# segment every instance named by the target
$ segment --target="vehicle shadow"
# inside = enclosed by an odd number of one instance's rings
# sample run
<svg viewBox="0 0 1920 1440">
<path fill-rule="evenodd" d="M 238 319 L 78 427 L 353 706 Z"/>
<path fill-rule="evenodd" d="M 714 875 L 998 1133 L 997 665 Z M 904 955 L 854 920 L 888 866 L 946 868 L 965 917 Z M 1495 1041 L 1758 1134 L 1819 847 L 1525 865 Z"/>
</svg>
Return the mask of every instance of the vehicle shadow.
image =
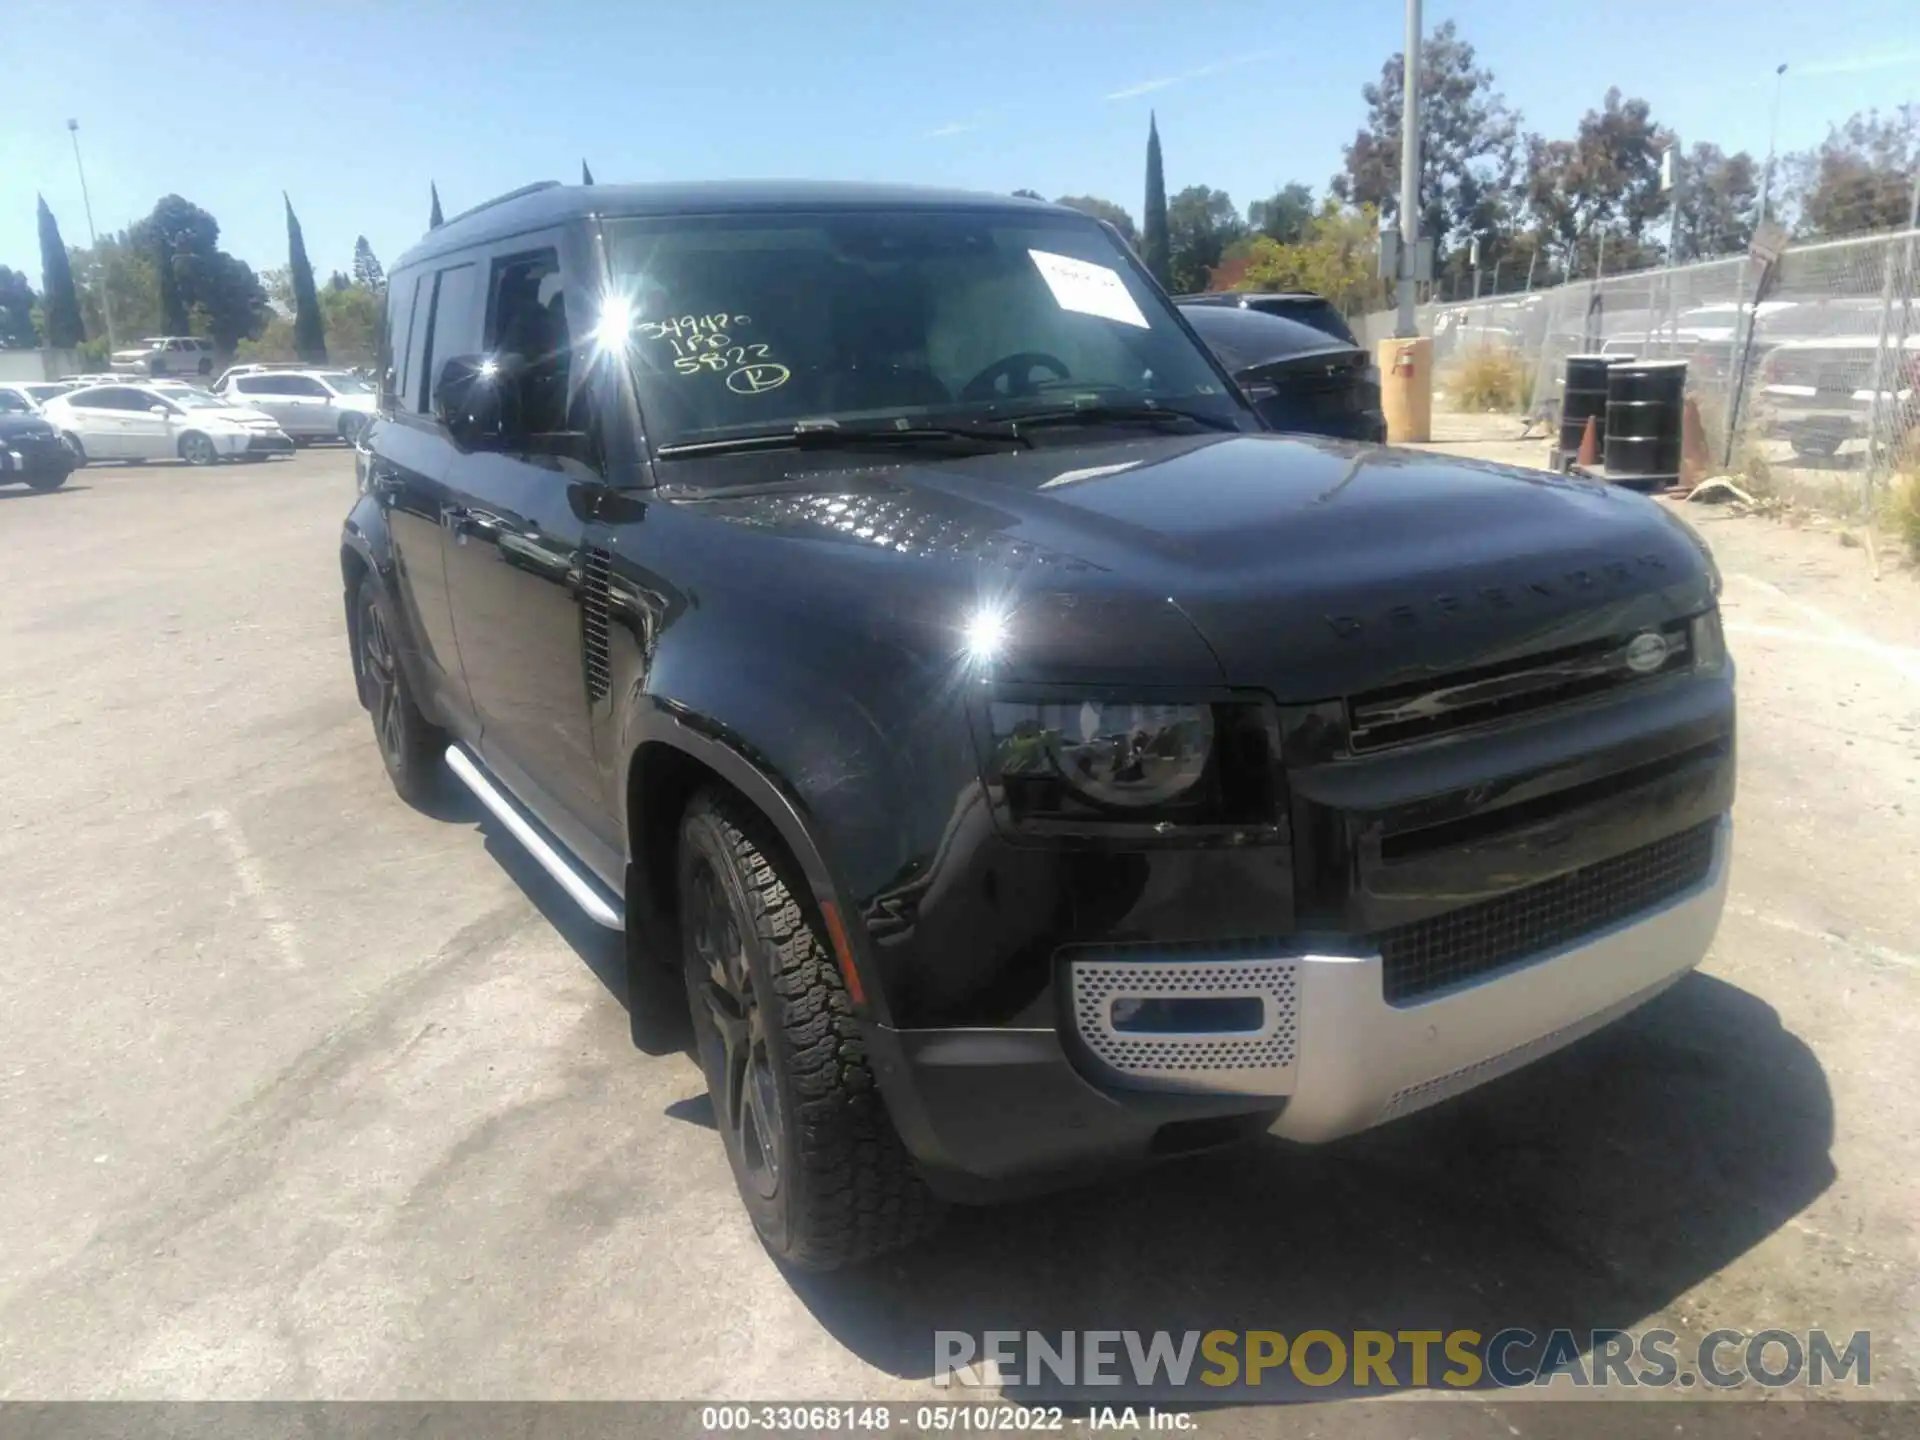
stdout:
<svg viewBox="0 0 1920 1440">
<path fill-rule="evenodd" d="M 0 484 L 0 500 L 27 498 L 50 498 L 58 496 L 85 492 L 92 487 L 84 485 L 75 485 L 70 483 L 51 490 L 37 490 L 24 486 L 17 486 Z"/>
<path fill-rule="evenodd" d="M 648 1055 L 692 1054 L 694 1045 L 684 987 L 678 967 L 651 962 L 627 966 L 625 935 L 597 925 L 529 854 L 524 846 L 468 792 L 451 780 L 432 813 L 436 819 L 473 825 L 482 835 L 486 851 L 523 892 L 613 998 L 629 1013 L 635 1046 Z"/>
<path fill-rule="evenodd" d="M 1761 1241 L 1831 1185 L 1832 1100 L 1819 1062 L 1762 1001 L 1728 983 L 1695 973 L 1645 1008 L 1562 1053 L 1432 1110 L 1325 1148 L 1298 1147 L 1274 1140 L 1169 1165 L 1095 1188 L 1000 1208 L 956 1210 L 933 1242 L 853 1270 L 789 1280 L 822 1326 L 865 1361 L 901 1377 L 926 1378 L 935 1368 L 934 1331 L 1040 1330 L 1056 1345 L 1059 1331 L 1185 1331 L 1430 1330 L 1573 1329 L 1584 1349 L 1590 1330 L 1634 1327 Z M 1126 1386 L 1072 1390 L 1019 1386 L 1009 1398 L 1121 1402 Z M 1260 1391 L 1208 1388 L 1208 1401 L 1343 1395 L 1342 1385 L 1275 1393 L 1271 1371 Z M 1411 1380 L 1402 1349 L 1397 1382 Z M 1435 1349 L 1431 1386 L 1445 1369 Z"/>
</svg>

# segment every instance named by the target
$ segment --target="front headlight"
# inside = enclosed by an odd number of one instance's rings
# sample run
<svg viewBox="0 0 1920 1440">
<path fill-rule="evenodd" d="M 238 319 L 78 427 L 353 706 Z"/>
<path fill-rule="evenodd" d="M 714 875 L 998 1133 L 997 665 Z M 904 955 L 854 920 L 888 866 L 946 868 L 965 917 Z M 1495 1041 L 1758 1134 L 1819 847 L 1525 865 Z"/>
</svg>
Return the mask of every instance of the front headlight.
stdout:
<svg viewBox="0 0 1920 1440">
<path fill-rule="evenodd" d="M 1696 673 L 1707 674 L 1722 674 L 1730 668 L 1730 659 L 1726 648 L 1720 612 L 1717 607 L 1693 618 L 1689 625 L 1689 641 Z"/>
<path fill-rule="evenodd" d="M 1193 791 L 1205 775 L 1214 740 L 1213 714 L 1206 705 L 1117 703 L 1090 701 L 1040 704 L 996 702 L 990 707 L 998 773 L 1009 793 L 1029 802 L 1018 808 L 1057 809 L 1047 795 L 1063 788 L 1098 806 L 1137 810 L 1166 806 Z"/>
</svg>

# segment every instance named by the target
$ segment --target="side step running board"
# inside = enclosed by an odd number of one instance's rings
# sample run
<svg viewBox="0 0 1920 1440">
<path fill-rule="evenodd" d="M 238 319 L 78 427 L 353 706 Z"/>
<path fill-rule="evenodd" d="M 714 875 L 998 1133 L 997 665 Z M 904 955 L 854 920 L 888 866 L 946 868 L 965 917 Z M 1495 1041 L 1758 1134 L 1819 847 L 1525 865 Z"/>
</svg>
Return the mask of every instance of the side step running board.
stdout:
<svg viewBox="0 0 1920 1440">
<path fill-rule="evenodd" d="M 510 798 L 503 794 L 463 748 L 454 744 L 444 752 L 448 767 L 523 846 L 533 859 L 554 879 L 593 921 L 611 930 L 624 930 L 624 920 L 620 909 L 606 897 L 601 887 L 578 869 L 572 860 L 535 828 Z"/>
</svg>

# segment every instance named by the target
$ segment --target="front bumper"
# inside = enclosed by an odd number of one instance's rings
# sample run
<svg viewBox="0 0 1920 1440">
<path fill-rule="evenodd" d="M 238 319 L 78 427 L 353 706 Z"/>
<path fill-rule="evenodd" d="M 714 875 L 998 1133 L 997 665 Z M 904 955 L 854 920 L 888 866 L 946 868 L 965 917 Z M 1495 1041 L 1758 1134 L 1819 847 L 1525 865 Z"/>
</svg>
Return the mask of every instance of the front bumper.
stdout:
<svg viewBox="0 0 1920 1440">
<path fill-rule="evenodd" d="M 291 438 L 281 432 L 256 432 L 234 438 L 236 443 L 229 444 L 229 453 L 242 454 L 270 454 L 291 453 L 296 448 Z"/>
<path fill-rule="evenodd" d="M 1717 824 L 1711 862 L 1701 881 L 1654 908 L 1407 1005 L 1387 1002 L 1380 954 L 1274 954 L 1217 961 L 1195 952 L 1181 961 L 1218 972 L 1236 963 L 1261 967 L 1260 984 L 1279 997 L 1284 1043 L 1274 1043 L 1273 1024 L 1238 1054 L 1244 1064 L 1197 1067 L 1182 1082 L 1121 1076 L 1084 1042 L 1086 1027 L 1064 1012 L 1055 1028 L 872 1029 L 871 1052 L 896 1125 L 934 1189 L 957 1201 L 993 1200 L 1073 1183 L 1110 1168 L 1271 1132 L 1290 1140 L 1321 1143 L 1399 1118 L 1498 1077 L 1590 1033 L 1653 997 L 1699 963 L 1710 946 L 1725 900 L 1731 828 L 1724 816 Z"/>
</svg>

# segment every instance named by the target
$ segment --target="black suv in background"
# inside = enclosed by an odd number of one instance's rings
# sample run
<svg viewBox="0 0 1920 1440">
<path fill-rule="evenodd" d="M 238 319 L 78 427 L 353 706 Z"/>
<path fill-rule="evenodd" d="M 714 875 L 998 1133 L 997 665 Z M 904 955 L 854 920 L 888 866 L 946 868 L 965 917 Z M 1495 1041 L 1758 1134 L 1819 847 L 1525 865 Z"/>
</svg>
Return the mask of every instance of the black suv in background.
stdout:
<svg viewBox="0 0 1920 1440">
<path fill-rule="evenodd" d="M 1341 312 L 1325 298 L 1308 292 L 1276 293 L 1239 292 L 1216 292 L 1177 297 L 1182 306 L 1213 306 L 1237 308 L 1275 316 L 1309 326 L 1349 346 L 1359 346 L 1355 333 Z"/>
<path fill-rule="evenodd" d="M 74 467 L 74 459 L 51 424 L 26 398 L 10 389 L 0 388 L 0 485 L 20 482 L 40 491 L 56 490 L 65 483 Z"/>
<path fill-rule="evenodd" d="M 1703 958 L 1722 907 L 1733 787 L 1734 686 L 1716 612 L 1717 576 L 1697 537 L 1647 499 L 1587 481 L 1267 430 L 1176 309 L 1108 230 L 1073 211 L 1018 199 L 859 185 L 534 186 L 446 222 L 392 268 L 379 413 L 364 435 L 340 556 L 355 675 L 393 784 L 411 798 L 455 774 L 598 923 L 626 931 L 629 964 L 679 967 L 721 1137 L 757 1232 L 783 1263 L 832 1267 L 918 1237 L 946 1199 L 985 1201 L 1266 1132 L 1323 1141 L 1420 1109 L 1564 1044 L 1653 996 Z"/>
</svg>

